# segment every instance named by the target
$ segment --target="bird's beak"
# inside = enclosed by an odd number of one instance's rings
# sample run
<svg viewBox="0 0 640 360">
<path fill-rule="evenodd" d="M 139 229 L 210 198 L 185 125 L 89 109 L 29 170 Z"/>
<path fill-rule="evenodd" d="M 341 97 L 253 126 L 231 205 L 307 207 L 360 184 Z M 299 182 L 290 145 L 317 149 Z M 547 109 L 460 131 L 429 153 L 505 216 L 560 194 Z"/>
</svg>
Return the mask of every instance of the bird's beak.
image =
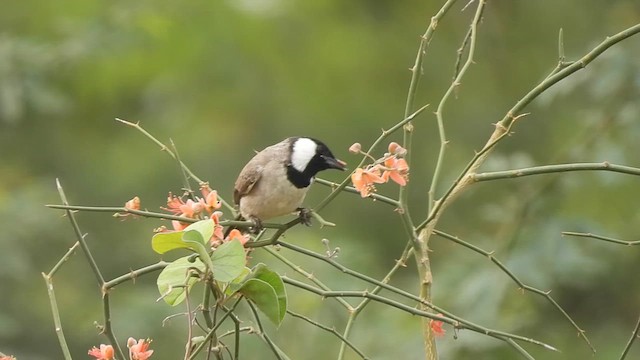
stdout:
<svg viewBox="0 0 640 360">
<path fill-rule="evenodd" d="M 329 168 L 341 170 L 343 171 L 346 170 L 346 164 L 345 162 L 331 157 L 323 156 L 322 157 L 325 163 L 328 167 Z"/>
</svg>

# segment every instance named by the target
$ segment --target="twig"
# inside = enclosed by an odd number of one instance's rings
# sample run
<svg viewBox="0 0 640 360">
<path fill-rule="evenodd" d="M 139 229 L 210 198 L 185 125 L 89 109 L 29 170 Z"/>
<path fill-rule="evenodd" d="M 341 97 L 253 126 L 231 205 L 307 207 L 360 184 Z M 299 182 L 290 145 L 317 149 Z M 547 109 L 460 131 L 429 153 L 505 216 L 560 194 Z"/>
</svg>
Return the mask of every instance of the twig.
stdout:
<svg viewBox="0 0 640 360">
<path fill-rule="evenodd" d="M 313 293 L 323 297 L 334 297 L 338 296 L 345 297 L 350 297 L 369 298 L 374 301 L 393 307 L 411 314 L 448 323 L 458 329 L 467 329 L 475 332 L 493 337 L 504 341 L 507 338 L 530 343 L 543 347 L 548 350 L 558 351 L 556 348 L 540 341 L 509 333 L 495 330 L 487 328 L 467 322 L 464 323 L 449 317 L 441 316 L 409 306 L 387 298 L 365 291 L 324 291 L 296 280 L 283 276 L 283 282 Z"/>
<path fill-rule="evenodd" d="M 473 173 L 469 175 L 471 180 L 476 182 L 515 178 L 526 176 L 564 172 L 583 171 L 607 171 L 627 174 L 632 175 L 640 176 L 640 168 L 631 167 L 627 166 L 612 164 L 608 162 L 600 163 L 573 163 L 541 166 L 518 169 L 511 170 L 480 173 Z"/>
<path fill-rule="evenodd" d="M 395 200 L 385 196 L 380 195 L 376 193 L 372 193 L 367 197 L 375 201 L 379 201 L 399 208 L 399 202 Z M 319 184 L 331 187 L 333 189 L 337 188 L 340 184 L 323 179 L 319 178 L 315 178 L 315 182 Z M 356 194 L 360 194 L 360 192 L 351 186 L 346 186 L 343 190 L 350 193 Z"/>
<path fill-rule="evenodd" d="M 601 240 L 608 242 L 624 245 L 631 246 L 636 245 L 640 245 L 640 240 L 631 241 L 627 241 L 609 237 L 607 237 L 590 233 L 572 232 L 562 232 L 562 235 L 590 238 Z"/>
<path fill-rule="evenodd" d="M 188 360 L 193 360 L 202 350 L 206 345 L 209 340 L 214 336 L 217 330 L 229 316 L 234 316 L 233 312 L 237 306 L 244 297 L 239 297 L 234 303 L 231 307 L 228 312 L 219 319 L 217 324 L 209 331 L 201 343 L 194 350 Z"/>
<path fill-rule="evenodd" d="M 158 271 L 163 269 L 170 264 L 169 262 L 161 261 L 160 262 L 137 269 L 138 270 L 133 270 L 126 274 L 122 275 L 104 283 L 103 287 L 106 291 L 118 285 L 127 281 L 134 280 L 140 276 L 150 273 Z"/>
<path fill-rule="evenodd" d="M 190 305 L 189 286 L 184 286 L 185 294 L 186 313 L 187 323 L 187 340 L 185 346 L 185 351 L 184 360 L 188 360 L 190 352 L 192 347 L 193 331 L 193 322 L 191 310 Z"/>
<path fill-rule="evenodd" d="M 639 318 L 634 329 L 630 338 L 621 355 L 620 360 L 624 360 L 626 356 L 630 350 L 632 345 L 637 338 L 639 337 L 640 327 L 640 318 Z"/>
<path fill-rule="evenodd" d="M 429 105 L 427 104 L 422 107 L 393 126 L 387 130 L 383 130 L 381 134 L 368 149 L 367 153 L 370 154 L 374 151 L 381 142 L 396 131 L 402 128 L 406 124 L 413 120 L 425 110 Z M 339 192 L 340 192 L 346 187 L 350 180 L 350 174 L 345 177 L 345 179 L 333 189 L 332 192 L 316 206 L 312 209 L 319 212 L 335 198 Z M 362 167 L 368 158 L 364 155 L 363 158 L 359 164 L 354 168 Z"/>
<path fill-rule="evenodd" d="M 412 242 L 408 242 L 401 256 L 380 282 L 387 285 L 391 278 L 399 268 L 406 266 L 406 262 L 409 256 L 411 256 L 413 252 Z M 350 312 L 347 321 L 343 335 L 345 339 L 348 338 L 353 325 L 359 315 L 371 301 L 369 298 L 365 298 Z M 337 360 L 341 360 L 344 358 L 345 350 L 345 343 L 342 343 L 340 349 Z M 373 294 L 377 294 L 384 288 L 381 286 L 377 286 L 370 292 Z"/>
<path fill-rule="evenodd" d="M 556 308 L 571 325 L 575 328 L 579 335 L 591 349 L 595 354 L 595 350 L 585 333 L 560 305 L 553 298 L 550 294 L 550 291 L 544 291 L 525 284 L 499 260 L 494 256 L 493 252 L 486 251 L 474 245 L 462 240 L 457 237 L 438 230 L 434 230 L 434 234 L 452 241 L 469 249 L 486 257 L 498 267 L 503 272 L 517 284 L 520 289 L 542 296 Z"/>
<path fill-rule="evenodd" d="M 254 305 L 248 300 L 246 301 L 254 317 L 257 326 L 258 326 L 259 330 L 258 334 L 263 341 L 267 344 L 276 357 L 280 360 L 288 360 L 289 358 L 284 353 L 270 338 L 265 332 L 256 309 Z"/>
<path fill-rule="evenodd" d="M 119 344 L 111 326 L 110 310 L 109 305 L 109 297 L 108 293 L 104 287 L 105 282 L 102 274 L 85 240 L 85 237 L 80 229 L 73 212 L 67 208 L 66 214 L 71 224 L 77 239 L 90 266 L 101 288 L 103 299 L 103 311 L 105 323 L 101 330 L 107 337 L 120 358 L 124 359 L 124 353 Z M 60 198 L 64 205 L 68 205 L 67 199 L 59 179 L 56 179 L 56 183 Z"/>
<path fill-rule="evenodd" d="M 445 106 L 449 98 L 454 91 L 461 83 L 464 76 L 474 60 L 477 38 L 477 28 L 483 13 L 486 0 L 479 0 L 475 15 L 470 26 L 470 41 L 468 55 L 464 64 L 442 97 L 435 112 L 440 140 L 440 146 L 434 171 L 428 193 L 429 197 L 429 212 L 433 208 L 435 200 L 435 194 L 444 162 L 444 157 L 448 141 L 446 137 L 444 125 L 443 112 Z"/>
<path fill-rule="evenodd" d="M 160 146 L 161 150 L 166 152 L 175 160 L 179 162 L 183 169 L 188 175 L 200 184 L 205 183 L 198 177 L 181 161 L 179 159 L 175 153 L 171 151 L 168 147 L 151 134 L 141 127 L 139 123 L 135 123 L 124 120 L 119 118 L 115 118 L 115 120 L 126 125 L 131 127 L 137 130 L 156 144 Z M 218 198 L 225 207 L 232 213 L 232 217 L 236 218 L 235 208 L 225 201 L 222 197 L 218 196 Z"/>
<path fill-rule="evenodd" d="M 77 241 L 62 257 L 54 266 L 48 274 L 42 273 L 42 275 L 45 281 L 53 317 L 56 334 L 65 360 L 70 360 L 72 359 L 70 351 L 63 331 L 62 324 L 53 285 L 53 275 L 58 271 L 62 264 L 66 262 L 79 246 L 80 243 Z"/>
<path fill-rule="evenodd" d="M 263 249 L 290 268 L 315 284 L 320 288 L 326 291 L 332 290 L 320 280 L 313 274 L 306 271 L 301 267 L 280 254 L 279 252 L 270 247 L 266 247 Z M 348 311 L 351 312 L 354 310 L 353 306 L 346 301 L 342 298 L 336 296 L 336 300 Z"/>
<path fill-rule="evenodd" d="M 337 337 L 341 340 L 342 344 L 344 344 L 350 348 L 360 356 L 360 358 L 367 360 L 371 358 L 368 357 L 359 349 L 351 342 L 335 330 L 335 328 L 331 328 L 327 326 L 313 320 L 301 314 L 294 312 L 290 310 L 287 310 L 287 313 L 292 316 L 303 320 L 315 326 L 332 334 Z"/>
<path fill-rule="evenodd" d="M 596 58 L 612 46 L 640 32 L 640 23 L 607 38 L 577 61 L 573 62 L 554 74 L 546 78 L 532 89 L 517 102 L 495 126 L 495 130 L 481 151 L 476 154 L 449 189 L 436 203 L 434 207 L 425 221 L 418 225 L 417 230 L 420 230 L 439 217 L 439 212 L 451 202 L 456 195 L 461 193 L 468 184 L 464 181 L 469 173 L 473 173 L 481 165 L 491 149 L 502 139 L 506 136 L 517 119 L 521 118 L 520 112 L 537 97 L 552 86 L 579 70 L 585 67 Z"/>
</svg>

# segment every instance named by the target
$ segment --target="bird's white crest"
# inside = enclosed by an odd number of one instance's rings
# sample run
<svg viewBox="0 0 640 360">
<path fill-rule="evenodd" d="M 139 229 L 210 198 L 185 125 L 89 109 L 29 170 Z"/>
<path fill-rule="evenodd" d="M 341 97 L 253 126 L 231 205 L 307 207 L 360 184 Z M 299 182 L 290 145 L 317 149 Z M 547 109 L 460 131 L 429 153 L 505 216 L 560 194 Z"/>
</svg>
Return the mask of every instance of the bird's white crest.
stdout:
<svg viewBox="0 0 640 360">
<path fill-rule="evenodd" d="M 306 168 L 311 160 L 316 154 L 317 146 L 316 142 L 308 138 L 298 138 L 293 145 L 291 156 L 291 163 L 296 170 L 303 172 Z"/>
</svg>

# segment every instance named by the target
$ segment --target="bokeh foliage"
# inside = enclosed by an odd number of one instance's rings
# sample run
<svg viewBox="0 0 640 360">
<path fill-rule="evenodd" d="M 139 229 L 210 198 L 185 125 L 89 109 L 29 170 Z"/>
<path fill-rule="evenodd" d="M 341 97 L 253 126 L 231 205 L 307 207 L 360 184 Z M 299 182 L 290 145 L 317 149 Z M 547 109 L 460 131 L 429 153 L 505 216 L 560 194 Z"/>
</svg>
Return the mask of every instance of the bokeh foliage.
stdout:
<svg viewBox="0 0 640 360">
<path fill-rule="evenodd" d="M 22 0 L 3 7 L 0 17 L 0 199 L 4 205 L 0 211 L 0 350 L 23 359 L 50 359 L 60 357 L 40 271 L 47 271 L 74 241 L 66 220 L 42 204 L 58 202 L 54 179 L 59 176 L 72 204 L 120 205 L 136 194 L 150 210 L 163 204 L 168 190 L 180 190 L 180 174 L 174 162 L 134 131 L 113 121 L 114 116 L 139 122 L 162 139 L 172 138 L 189 166 L 228 199 L 235 176 L 253 151 L 292 135 L 311 135 L 325 140 L 341 159 L 355 161 L 345 150 L 355 141 L 370 142 L 381 130 L 400 120 L 418 40 L 440 2 L 337 1 L 301 2 L 278 0 L 206 1 L 109 1 L 64 0 L 53 2 Z M 640 287 L 635 277 L 640 249 L 559 236 L 562 230 L 588 231 L 629 239 L 638 237 L 637 178 L 619 174 L 575 173 L 484 183 L 471 190 L 447 212 L 439 227 L 492 251 L 527 283 L 550 291 L 589 334 L 602 360 L 618 356 L 640 311 Z M 451 181 L 492 131 L 491 127 L 517 99 L 556 65 L 558 30 L 563 27 L 567 59 L 578 57 L 606 36 L 640 21 L 640 6 L 636 0 L 489 1 L 480 30 L 476 62 L 444 114 L 450 141 L 444 178 Z M 515 134 L 501 144 L 483 169 L 496 170 L 571 161 L 607 161 L 635 166 L 640 162 L 637 139 L 640 133 L 640 41 L 635 37 L 619 45 L 533 104 L 530 115 L 516 125 Z M 564 350 L 561 355 L 530 350 L 545 360 L 590 357 L 574 330 L 543 300 L 521 292 L 488 261 L 442 239 L 433 240 L 435 302 L 471 320 L 544 340 Z M 387 207 L 344 194 L 323 215 L 340 226 L 335 229 L 293 229 L 286 239 L 322 252 L 321 237 L 342 248 L 339 260 L 372 276 L 383 276 L 404 247 L 398 218 Z M 114 322 L 118 336 L 151 337 L 161 358 L 179 357 L 186 327 L 180 318 L 161 328 L 161 319 L 175 310 L 156 300 L 155 280 L 142 278 L 114 293 Z M 150 247 L 151 230 L 162 223 L 154 220 L 122 221 L 100 214 L 77 214 L 107 276 L 115 276 L 158 260 Z M 75 257 L 55 279 L 66 332 L 74 353 L 81 359 L 88 348 L 102 341 L 92 323 L 100 318 L 100 294 L 84 262 Z M 422 347 L 417 319 L 374 304 L 360 319 L 353 338 L 375 358 L 418 358 Z M 460 12 L 462 1 L 439 26 L 426 58 L 417 104 L 436 103 L 451 80 L 456 53 L 473 11 Z M 338 347 L 335 339 L 290 317 L 273 336 L 296 359 L 332 359 Z M 417 121 L 411 176 L 413 197 L 425 199 L 438 145 L 434 116 L 426 114 Z M 498 342 L 463 331 L 455 341 L 450 334 L 440 342 L 444 358 L 467 359 L 514 358 L 518 356 Z M 343 325 L 345 315 L 331 302 L 291 290 L 290 306 L 328 324 Z M 351 288 L 358 283 L 316 263 L 303 264 L 337 290 Z M 413 291 L 417 284 L 410 268 L 397 276 L 393 283 Z M 243 349 L 248 359 L 266 353 L 263 343 L 249 339 Z M 328 191 L 316 185 L 307 202 L 312 205 Z M 256 254 L 256 261 L 274 262 L 272 258 Z M 427 211 L 415 200 L 414 214 Z"/>
</svg>

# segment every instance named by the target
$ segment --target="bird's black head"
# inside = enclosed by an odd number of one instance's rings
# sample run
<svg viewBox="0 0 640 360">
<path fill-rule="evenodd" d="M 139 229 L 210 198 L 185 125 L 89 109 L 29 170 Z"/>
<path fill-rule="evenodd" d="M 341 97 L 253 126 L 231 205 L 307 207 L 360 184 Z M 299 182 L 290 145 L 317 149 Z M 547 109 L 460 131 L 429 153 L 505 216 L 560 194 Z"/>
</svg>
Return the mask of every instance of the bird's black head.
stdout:
<svg viewBox="0 0 640 360">
<path fill-rule="evenodd" d="M 287 177 L 296 187 L 301 188 L 309 186 L 314 176 L 322 170 L 331 169 L 345 170 L 345 163 L 335 158 L 327 146 L 322 142 L 315 139 L 303 137 L 298 137 L 290 139 L 290 160 L 287 164 Z"/>
</svg>

